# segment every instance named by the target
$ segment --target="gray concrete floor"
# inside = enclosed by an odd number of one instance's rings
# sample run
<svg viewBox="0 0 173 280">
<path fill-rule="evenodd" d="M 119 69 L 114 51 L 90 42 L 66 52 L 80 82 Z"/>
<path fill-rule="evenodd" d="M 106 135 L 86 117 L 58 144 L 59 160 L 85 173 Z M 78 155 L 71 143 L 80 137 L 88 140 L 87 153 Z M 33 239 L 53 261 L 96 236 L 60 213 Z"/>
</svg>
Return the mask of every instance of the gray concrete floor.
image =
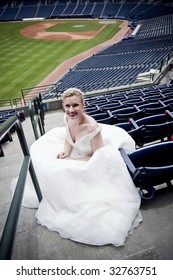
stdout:
<svg viewBox="0 0 173 280">
<path fill-rule="evenodd" d="M 142 203 L 141 209 L 143 221 L 139 227 L 135 230 L 133 234 L 128 237 L 124 246 L 116 248 L 112 245 L 98 246 L 93 246 L 81 244 L 73 241 L 61 238 L 58 233 L 49 231 L 46 227 L 42 227 L 37 224 L 35 216 L 36 209 L 28 209 L 22 206 L 19 220 L 13 254 L 13 259 L 18 260 L 91 260 L 119 260 L 123 259 L 132 260 L 151 260 L 156 259 L 169 260 L 173 260 L 173 215 L 173 189 L 164 188 L 162 192 L 158 192 L 154 199 L 146 203 Z M 0 186 L 0 211 L 1 215 L 0 224 L 0 235 L 2 233 L 11 200 L 10 184 L 12 179 L 18 176 L 23 157 L 16 132 L 13 135 L 13 142 L 4 144 L 3 149 L 6 156 L 0 158 L 1 165 L 0 174 L 1 185 Z M 63 112 L 54 111 L 52 112 L 46 112 L 45 121 L 47 131 L 56 126 L 62 126 Z M 29 117 L 22 124 L 29 148 L 34 141 L 34 136 Z"/>
</svg>

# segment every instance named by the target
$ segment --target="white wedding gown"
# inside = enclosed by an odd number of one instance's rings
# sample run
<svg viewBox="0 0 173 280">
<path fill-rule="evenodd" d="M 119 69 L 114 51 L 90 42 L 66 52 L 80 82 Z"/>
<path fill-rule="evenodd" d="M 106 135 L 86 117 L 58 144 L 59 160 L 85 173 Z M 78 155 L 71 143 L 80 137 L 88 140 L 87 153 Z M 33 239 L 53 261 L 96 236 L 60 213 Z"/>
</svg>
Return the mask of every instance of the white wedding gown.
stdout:
<svg viewBox="0 0 173 280">
<path fill-rule="evenodd" d="M 97 245 L 112 244 L 116 246 L 124 245 L 125 239 L 142 220 L 139 208 L 141 201 L 138 189 L 135 187 L 124 162 L 117 148 L 122 147 L 128 152 L 132 152 L 135 148 L 135 144 L 132 138 L 122 129 L 118 127 L 108 125 L 100 124 L 100 128 L 98 128 L 93 132 L 81 138 L 74 143 L 70 135 L 68 127 L 57 127 L 51 130 L 34 142 L 30 150 L 33 162 L 43 196 L 41 203 L 39 204 L 30 178 L 27 179 L 23 201 L 23 205 L 27 207 L 38 207 L 36 214 L 37 222 L 51 230 L 56 231 L 64 238 L 68 238 L 76 241 L 93 245 Z M 105 146 L 96 151 L 89 161 L 62 159 L 56 159 L 57 154 L 63 150 L 65 137 L 73 146 L 73 156 L 90 155 L 91 151 L 90 140 L 101 130 Z"/>
</svg>

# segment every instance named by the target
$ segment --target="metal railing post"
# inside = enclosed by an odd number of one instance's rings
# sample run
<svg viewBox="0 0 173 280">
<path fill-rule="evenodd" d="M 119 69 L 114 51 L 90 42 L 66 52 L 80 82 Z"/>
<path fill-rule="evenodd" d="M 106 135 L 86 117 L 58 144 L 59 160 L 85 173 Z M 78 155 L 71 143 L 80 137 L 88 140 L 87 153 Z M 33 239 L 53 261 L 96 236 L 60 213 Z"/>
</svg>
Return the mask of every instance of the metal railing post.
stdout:
<svg viewBox="0 0 173 280">
<path fill-rule="evenodd" d="M 40 97 L 36 97 L 31 101 L 29 101 L 29 113 L 34 134 L 36 140 L 37 139 L 40 137 L 39 134 L 40 133 L 41 137 L 44 133 L 45 135 L 44 122 L 44 113 L 43 106 L 41 98 L 41 95 L 38 96 Z M 36 128 L 38 127 L 39 129 Z"/>
<path fill-rule="evenodd" d="M 18 122 L 15 124 L 16 128 L 16 132 L 17 132 L 21 147 L 23 151 L 24 156 L 30 156 L 30 154 L 28 146 L 26 140 L 21 123 L 19 122 Z M 35 171 L 33 165 L 32 160 L 30 160 L 30 162 L 29 169 L 30 173 L 34 186 L 35 190 L 37 194 L 38 200 L 40 201 L 42 200 L 42 196 L 41 192 Z"/>
<path fill-rule="evenodd" d="M 0 139 L 2 139 L 5 134 L 9 131 L 11 127 L 15 125 L 16 130 L 19 140 L 24 156 L 24 158 L 20 172 L 17 182 L 14 194 L 12 200 L 8 215 L 2 235 L 0 245 L 0 260 L 11 259 L 13 250 L 13 246 L 17 227 L 22 201 L 28 170 L 28 168 L 37 194 L 38 200 L 41 201 L 42 197 L 41 191 L 39 185 L 31 159 L 29 149 L 25 137 L 22 126 L 16 116 L 11 117 L 2 124 L 0 128 Z"/>
<path fill-rule="evenodd" d="M 29 156 L 26 156 L 23 162 L 22 168 L 21 169 L 16 187 L 16 191 L 14 193 L 13 199 L 10 208 L 6 222 L 1 240 L 0 247 L 0 259 L 3 260 L 7 259 L 11 259 L 13 250 L 14 241 L 18 222 L 21 206 L 26 178 L 26 174 L 29 166 L 30 158 Z"/>
</svg>

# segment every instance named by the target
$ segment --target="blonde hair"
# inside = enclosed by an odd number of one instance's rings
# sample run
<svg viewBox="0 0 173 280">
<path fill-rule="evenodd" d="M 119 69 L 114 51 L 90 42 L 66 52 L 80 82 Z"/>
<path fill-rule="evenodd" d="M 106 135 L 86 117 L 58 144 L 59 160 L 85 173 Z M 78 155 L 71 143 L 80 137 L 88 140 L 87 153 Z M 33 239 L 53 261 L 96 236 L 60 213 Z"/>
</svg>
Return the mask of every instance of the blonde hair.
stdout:
<svg viewBox="0 0 173 280">
<path fill-rule="evenodd" d="M 64 100 L 68 97 L 74 96 L 78 96 L 81 97 L 81 101 L 83 102 L 84 100 L 83 93 L 80 89 L 74 88 L 70 88 L 66 90 L 65 90 L 62 96 L 62 100 L 64 103 Z"/>
</svg>

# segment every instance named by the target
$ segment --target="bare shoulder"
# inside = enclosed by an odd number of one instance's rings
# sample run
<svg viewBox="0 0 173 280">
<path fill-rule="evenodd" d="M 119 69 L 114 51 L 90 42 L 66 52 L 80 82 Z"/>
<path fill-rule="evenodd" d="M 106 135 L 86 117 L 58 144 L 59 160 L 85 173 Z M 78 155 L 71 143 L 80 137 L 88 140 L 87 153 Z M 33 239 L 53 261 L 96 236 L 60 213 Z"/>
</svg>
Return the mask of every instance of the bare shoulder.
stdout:
<svg viewBox="0 0 173 280">
<path fill-rule="evenodd" d="M 86 115 L 84 126 L 87 131 L 87 133 L 91 133 L 92 132 L 98 127 L 99 127 L 99 125 L 96 121 L 95 119 L 90 116 Z"/>
</svg>

